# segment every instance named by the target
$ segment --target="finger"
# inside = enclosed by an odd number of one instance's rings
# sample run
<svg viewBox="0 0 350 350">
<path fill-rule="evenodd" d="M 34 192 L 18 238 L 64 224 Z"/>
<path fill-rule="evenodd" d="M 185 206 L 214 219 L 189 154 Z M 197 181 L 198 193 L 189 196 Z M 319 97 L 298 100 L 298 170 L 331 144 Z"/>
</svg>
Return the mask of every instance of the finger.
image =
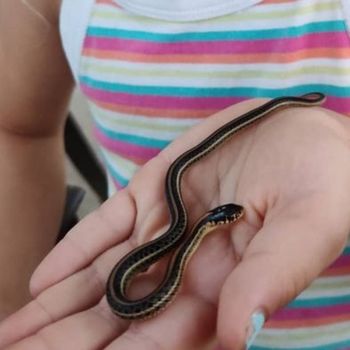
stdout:
<svg viewBox="0 0 350 350">
<path fill-rule="evenodd" d="M 226 123 L 251 110 L 258 107 L 268 100 L 267 99 L 259 98 L 246 100 L 230 106 L 208 117 L 200 123 L 189 129 L 184 133 L 173 141 L 169 146 L 162 150 L 159 156 L 164 156 L 168 161 L 170 163 L 176 159 L 183 152 L 199 143 L 212 132 Z"/>
<path fill-rule="evenodd" d="M 128 324 L 121 321 L 112 315 L 106 308 L 106 303 L 102 303 L 93 308 L 66 318 L 50 325 L 42 329 L 34 335 L 16 343 L 5 349 L 12 350 L 49 350 L 54 349 L 77 350 L 92 350 L 101 349 L 124 331 Z"/>
<path fill-rule="evenodd" d="M 71 276 L 66 280 L 46 290 L 24 307 L 3 321 L 0 325 L 0 348 L 31 334 L 51 323 L 55 322 L 65 316 L 88 307 L 93 304 L 96 304 L 103 293 L 100 283 L 90 268 L 78 274 Z"/>
<path fill-rule="evenodd" d="M 81 269 L 87 265 L 96 257 L 109 248 L 121 242 L 126 239 L 132 230 L 136 211 L 133 200 L 128 191 L 122 191 L 105 203 L 98 209 L 89 215 L 74 227 L 60 243 L 54 248 L 37 268 L 32 277 L 30 284 L 31 291 L 33 296 L 37 295 L 44 289 L 60 281 L 71 274 Z"/>
<path fill-rule="evenodd" d="M 218 318 L 218 338 L 224 349 L 244 349 L 247 336 L 250 331 L 250 317 L 257 311 L 262 311 L 268 317 L 299 294 L 304 289 L 338 256 L 344 247 L 347 235 L 346 225 L 339 224 L 341 220 L 327 220 L 331 211 L 323 210 L 318 206 L 316 214 L 314 199 L 301 201 L 281 211 L 279 215 L 268 221 L 252 240 L 245 253 L 242 262 L 238 265 L 227 279 L 221 293 Z"/>
<path fill-rule="evenodd" d="M 110 270 L 115 262 L 131 249 L 128 241 L 108 251 L 97 260 L 93 264 L 47 289 L 38 295 L 34 300 L 18 311 L 0 323 L 0 348 L 6 345 L 30 335 L 51 323 L 54 323 L 63 318 L 87 309 L 96 305 L 105 293 L 105 284 Z"/>
<path fill-rule="evenodd" d="M 164 312 L 153 319 L 135 322 L 124 332 L 127 323 L 112 315 L 108 308 L 105 297 L 97 307 L 66 318 L 44 328 L 35 334 L 7 348 L 9 350 L 43 350 L 56 349 L 75 350 L 116 349 L 120 350 L 127 349 L 152 350 L 156 348 L 169 350 L 188 349 L 206 349 L 205 345 L 212 342 L 215 326 L 216 307 L 192 296 L 182 296 Z"/>
<path fill-rule="evenodd" d="M 171 350 L 180 350 L 178 349 L 190 350 L 199 349 L 204 350 L 208 344 L 212 343 L 214 335 L 216 322 L 216 305 L 207 302 L 197 296 L 180 294 L 176 300 L 163 312 L 158 315 L 154 318 L 144 321 L 133 322 L 130 326 L 127 331 L 109 345 L 105 350 L 127 350 L 131 349 L 146 350 L 162 349 Z"/>
</svg>

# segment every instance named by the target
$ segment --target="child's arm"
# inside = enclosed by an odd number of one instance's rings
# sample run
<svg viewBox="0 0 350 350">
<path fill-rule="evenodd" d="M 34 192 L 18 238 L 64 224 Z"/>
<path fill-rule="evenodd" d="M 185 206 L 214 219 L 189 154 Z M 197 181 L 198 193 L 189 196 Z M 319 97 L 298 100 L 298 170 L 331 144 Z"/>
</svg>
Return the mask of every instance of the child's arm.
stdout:
<svg viewBox="0 0 350 350">
<path fill-rule="evenodd" d="M 0 199 L 0 317 L 27 302 L 29 297 L 28 282 L 33 269 L 53 245 L 60 224 L 65 194 L 63 161 L 64 157 L 63 142 L 63 129 L 66 112 L 73 85 L 73 81 L 61 47 L 57 25 L 57 11 L 53 8 L 59 1 L 54 2 L 37 0 L 1 0 L 0 5 Z M 26 2 L 32 5 L 32 9 L 25 5 Z"/>
</svg>

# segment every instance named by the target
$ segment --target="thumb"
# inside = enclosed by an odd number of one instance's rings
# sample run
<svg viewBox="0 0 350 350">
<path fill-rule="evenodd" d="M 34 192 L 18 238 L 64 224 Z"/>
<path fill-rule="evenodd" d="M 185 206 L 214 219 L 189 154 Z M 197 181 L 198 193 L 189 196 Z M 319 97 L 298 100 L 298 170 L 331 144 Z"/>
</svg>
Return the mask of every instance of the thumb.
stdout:
<svg viewBox="0 0 350 350">
<path fill-rule="evenodd" d="M 250 335 L 254 332 L 254 328 L 262 326 L 263 322 L 278 309 L 293 299 L 315 279 L 341 252 L 345 245 L 347 235 L 345 227 L 341 229 L 338 220 L 319 220 L 330 216 L 322 214 L 319 207 L 313 213 L 311 208 L 316 207 L 314 201 L 312 205 L 305 201 L 278 213 L 275 217 L 268 220 L 251 241 L 243 256 L 242 260 L 228 277 L 224 284 L 220 298 L 218 314 L 218 339 L 223 349 L 232 350 L 245 349 Z M 254 318 L 261 324 L 256 325 L 252 324 Z M 332 221 L 339 225 L 331 225 Z"/>
</svg>

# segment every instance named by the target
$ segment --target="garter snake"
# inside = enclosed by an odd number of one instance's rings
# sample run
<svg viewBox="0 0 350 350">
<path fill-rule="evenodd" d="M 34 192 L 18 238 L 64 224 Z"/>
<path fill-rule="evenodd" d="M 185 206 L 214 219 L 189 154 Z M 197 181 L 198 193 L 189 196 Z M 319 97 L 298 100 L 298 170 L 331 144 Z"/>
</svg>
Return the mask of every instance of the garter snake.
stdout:
<svg viewBox="0 0 350 350">
<path fill-rule="evenodd" d="M 168 170 L 165 181 L 165 191 L 171 219 L 169 228 L 161 236 L 134 249 L 119 261 L 112 270 L 108 279 L 106 287 L 107 300 L 114 313 L 125 319 L 141 319 L 153 316 L 167 305 L 174 297 L 180 285 L 182 276 L 187 263 L 204 236 L 218 225 L 235 221 L 243 215 L 243 207 L 233 204 L 222 205 L 210 211 L 199 220 L 189 235 L 185 237 L 188 224 L 187 212 L 181 195 L 181 179 L 184 172 L 188 167 L 209 153 L 238 131 L 279 109 L 289 107 L 314 106 L 319 105 L 326 99 L 322 93 L 315 92 L 298 97 L 291 96 L 275 98 L 256 108 L 230 121 L 215 131 L 201 142 L 178 157 L 171 165 Z M 147 296 L 137 300 L 131 300 L 127 298 L 126 294 L 129 283 L 132 277 L 141 272 L 145 271 L 158 260 L 178 247 L 173 257 L 163 280 L 157 288 Z"/>
</svg>

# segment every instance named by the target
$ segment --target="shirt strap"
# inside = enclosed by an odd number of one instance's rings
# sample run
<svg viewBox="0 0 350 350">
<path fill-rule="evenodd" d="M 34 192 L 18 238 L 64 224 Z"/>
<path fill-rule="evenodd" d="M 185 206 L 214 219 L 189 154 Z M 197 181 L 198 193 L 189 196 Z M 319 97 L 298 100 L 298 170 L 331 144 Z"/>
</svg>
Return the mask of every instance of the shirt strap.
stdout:
<svg viewBox="0 0 350 350">
<path fill-rule="evenodd" d="M 60 11 L 59 27 L 63 48 L 72 72 L 76 83 L 78 82 L 79 70 L 79 66 L 83 42 L 86 32 L 92 8 L 95 0 L 62 0 Z"/>
</svg>

